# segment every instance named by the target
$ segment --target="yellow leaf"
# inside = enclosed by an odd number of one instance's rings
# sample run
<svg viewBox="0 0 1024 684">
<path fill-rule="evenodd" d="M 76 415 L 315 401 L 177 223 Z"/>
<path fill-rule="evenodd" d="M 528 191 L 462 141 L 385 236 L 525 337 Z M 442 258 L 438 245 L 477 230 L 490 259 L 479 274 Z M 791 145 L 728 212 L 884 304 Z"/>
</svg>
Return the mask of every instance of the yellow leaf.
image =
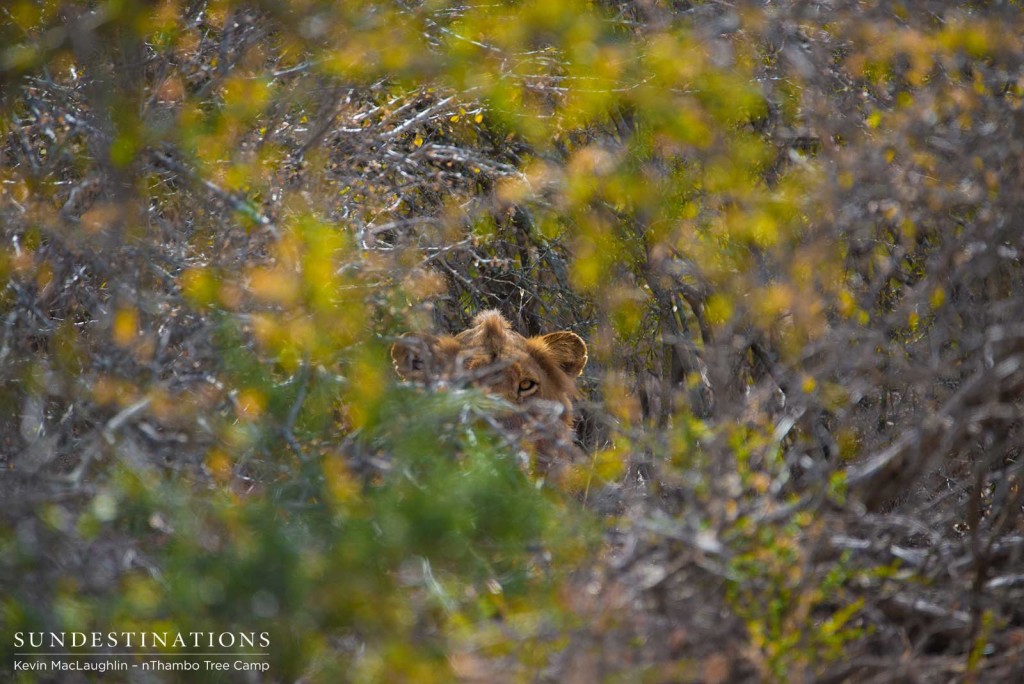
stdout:
<svg viewBox="0 0 1024 684">
<path fill-rule="evenodd" d="M 733 305 L 731 301 L 727 296 L 720 294 L 714 294 L 709 298 L 705 308 L 706 315 L 710 323 L 714 325 L 720 325 L 730 320 L 733 314 Z"/>
<path fill-rule="evenodd" d="M 238 394 L 235 407 L 238 418 L 244 420 L 257 420 L 263 412 L 266 406 L 266 399 L 260 391 L 255 389 L 247 389 L 242 391 Z"/>
<path fill-rule="evenodd" d="M 113 336 L 116 343 L 121 346 L 126 346 L 134 340 L 138 332 L 138 313 L 134 308 L 126 307 L 118 310 L 115 314 L 113 325 Z"/>
<path fill-rule="evenodd" d="M 223 450 L 214 447 L 207 455 L 205 464 L 208 471 L 218 480 L 225 483 L 230 477 L 232 468 L 232 463 L 230 458 Z"/>
<path fill-rule="evenodd" d="M 839 313 L 848 318 L 854 315 L 857 310 L 856 301 L 852 293 L 846 290 L 842 290 L 839 294 Z"/>
<path fill-rule="evenodd" d="M 293 273 L 281 268 L 257 268 L 250 271 L 249 276 L 249 290 L 257 297 L 265 301 L 287 305 L 293 303 L 300 293 L 300 283 Z"/>
</svg>

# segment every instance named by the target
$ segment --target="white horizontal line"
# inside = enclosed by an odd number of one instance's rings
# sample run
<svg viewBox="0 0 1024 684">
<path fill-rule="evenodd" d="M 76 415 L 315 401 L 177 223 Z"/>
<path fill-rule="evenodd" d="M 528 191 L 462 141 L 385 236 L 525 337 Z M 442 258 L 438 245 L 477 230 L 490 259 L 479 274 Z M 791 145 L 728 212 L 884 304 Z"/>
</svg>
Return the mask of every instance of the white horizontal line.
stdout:
<svg viewBox="0 0 1024 684">
<path fill-rule="evenodd" d="M 271 653 L 231 652 L 190 652 L 174 653 L 152 652 L 121 652 L 97 653 L 53 652 L 17 652 L 13 655 L 20 656 L 32 656 L 36 657 L 51 656 L 141 656 L 165 656 L 169 657 L 186 656 L 269 656 Z"/>
</svg>

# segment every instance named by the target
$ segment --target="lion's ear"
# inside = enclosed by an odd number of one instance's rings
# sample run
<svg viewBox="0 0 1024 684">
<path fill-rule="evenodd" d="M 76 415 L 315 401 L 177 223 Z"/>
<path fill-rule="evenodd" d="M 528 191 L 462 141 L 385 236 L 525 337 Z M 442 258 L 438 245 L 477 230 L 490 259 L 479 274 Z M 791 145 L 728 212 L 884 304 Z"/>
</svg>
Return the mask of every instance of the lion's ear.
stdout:
<svg viewBox="0 0 1024 684">
<path fill-rule="evenodd" d="M 569 331 L 561 331 L 544 335 L 542 339 L 554 360 L 566 374 L 573 378 L 579 376 L 586 365 L 588 359 L 586 343 L 577 335 Z"/>
<path fill-rule="evenodd" d="M 424 380 L 428 367 L 432 365 L 434 350 L 439 338 L 429 334 L 405 334 L 392 345 L 390 353 L 396 372 L 402 380 Z"/>
</svg>

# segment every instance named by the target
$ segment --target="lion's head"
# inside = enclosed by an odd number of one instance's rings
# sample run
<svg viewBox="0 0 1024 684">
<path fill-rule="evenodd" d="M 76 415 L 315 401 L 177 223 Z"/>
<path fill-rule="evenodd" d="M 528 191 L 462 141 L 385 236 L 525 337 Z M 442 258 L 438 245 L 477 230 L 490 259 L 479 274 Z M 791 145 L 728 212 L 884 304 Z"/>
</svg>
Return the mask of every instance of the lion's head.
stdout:
<svg viewBox="0 0 1024 684">
<path fill-rule="evenodd" d="M 572 402 L 578 395 L 576 380 L 587 363 L 587 349 L 583 340 L 573 332 L 563 331 L 527 338 L 514 331 L 508 321 L 497 311 L 490 310 L 479 313 L 474 319 L 472 327 L 454 336 L 437 336 L 426 334 L 405 335 L 392 346 L 391 355 L 397 372 L 402 379 L 429 384 L 463 384 L 475 386 L 514 405 L 529 409 L 548 406 L 560 412 L 561 421 L 567 426 L 572 425 Z"/>
</svg>

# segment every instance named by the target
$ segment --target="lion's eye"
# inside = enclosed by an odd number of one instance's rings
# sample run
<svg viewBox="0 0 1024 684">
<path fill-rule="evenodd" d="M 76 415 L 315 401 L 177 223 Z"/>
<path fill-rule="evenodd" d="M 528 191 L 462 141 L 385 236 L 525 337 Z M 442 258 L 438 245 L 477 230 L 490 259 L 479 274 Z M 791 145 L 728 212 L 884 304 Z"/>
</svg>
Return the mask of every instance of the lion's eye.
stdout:
<svg viewBox="0 0 1024 684">
<path fill-rule="evenodd" d="M 524 379 L 519 383 L 518 391 L 521 396 L 533 393 L 538 388 L 538 383 L 531 379 Z"/>
</svg>

